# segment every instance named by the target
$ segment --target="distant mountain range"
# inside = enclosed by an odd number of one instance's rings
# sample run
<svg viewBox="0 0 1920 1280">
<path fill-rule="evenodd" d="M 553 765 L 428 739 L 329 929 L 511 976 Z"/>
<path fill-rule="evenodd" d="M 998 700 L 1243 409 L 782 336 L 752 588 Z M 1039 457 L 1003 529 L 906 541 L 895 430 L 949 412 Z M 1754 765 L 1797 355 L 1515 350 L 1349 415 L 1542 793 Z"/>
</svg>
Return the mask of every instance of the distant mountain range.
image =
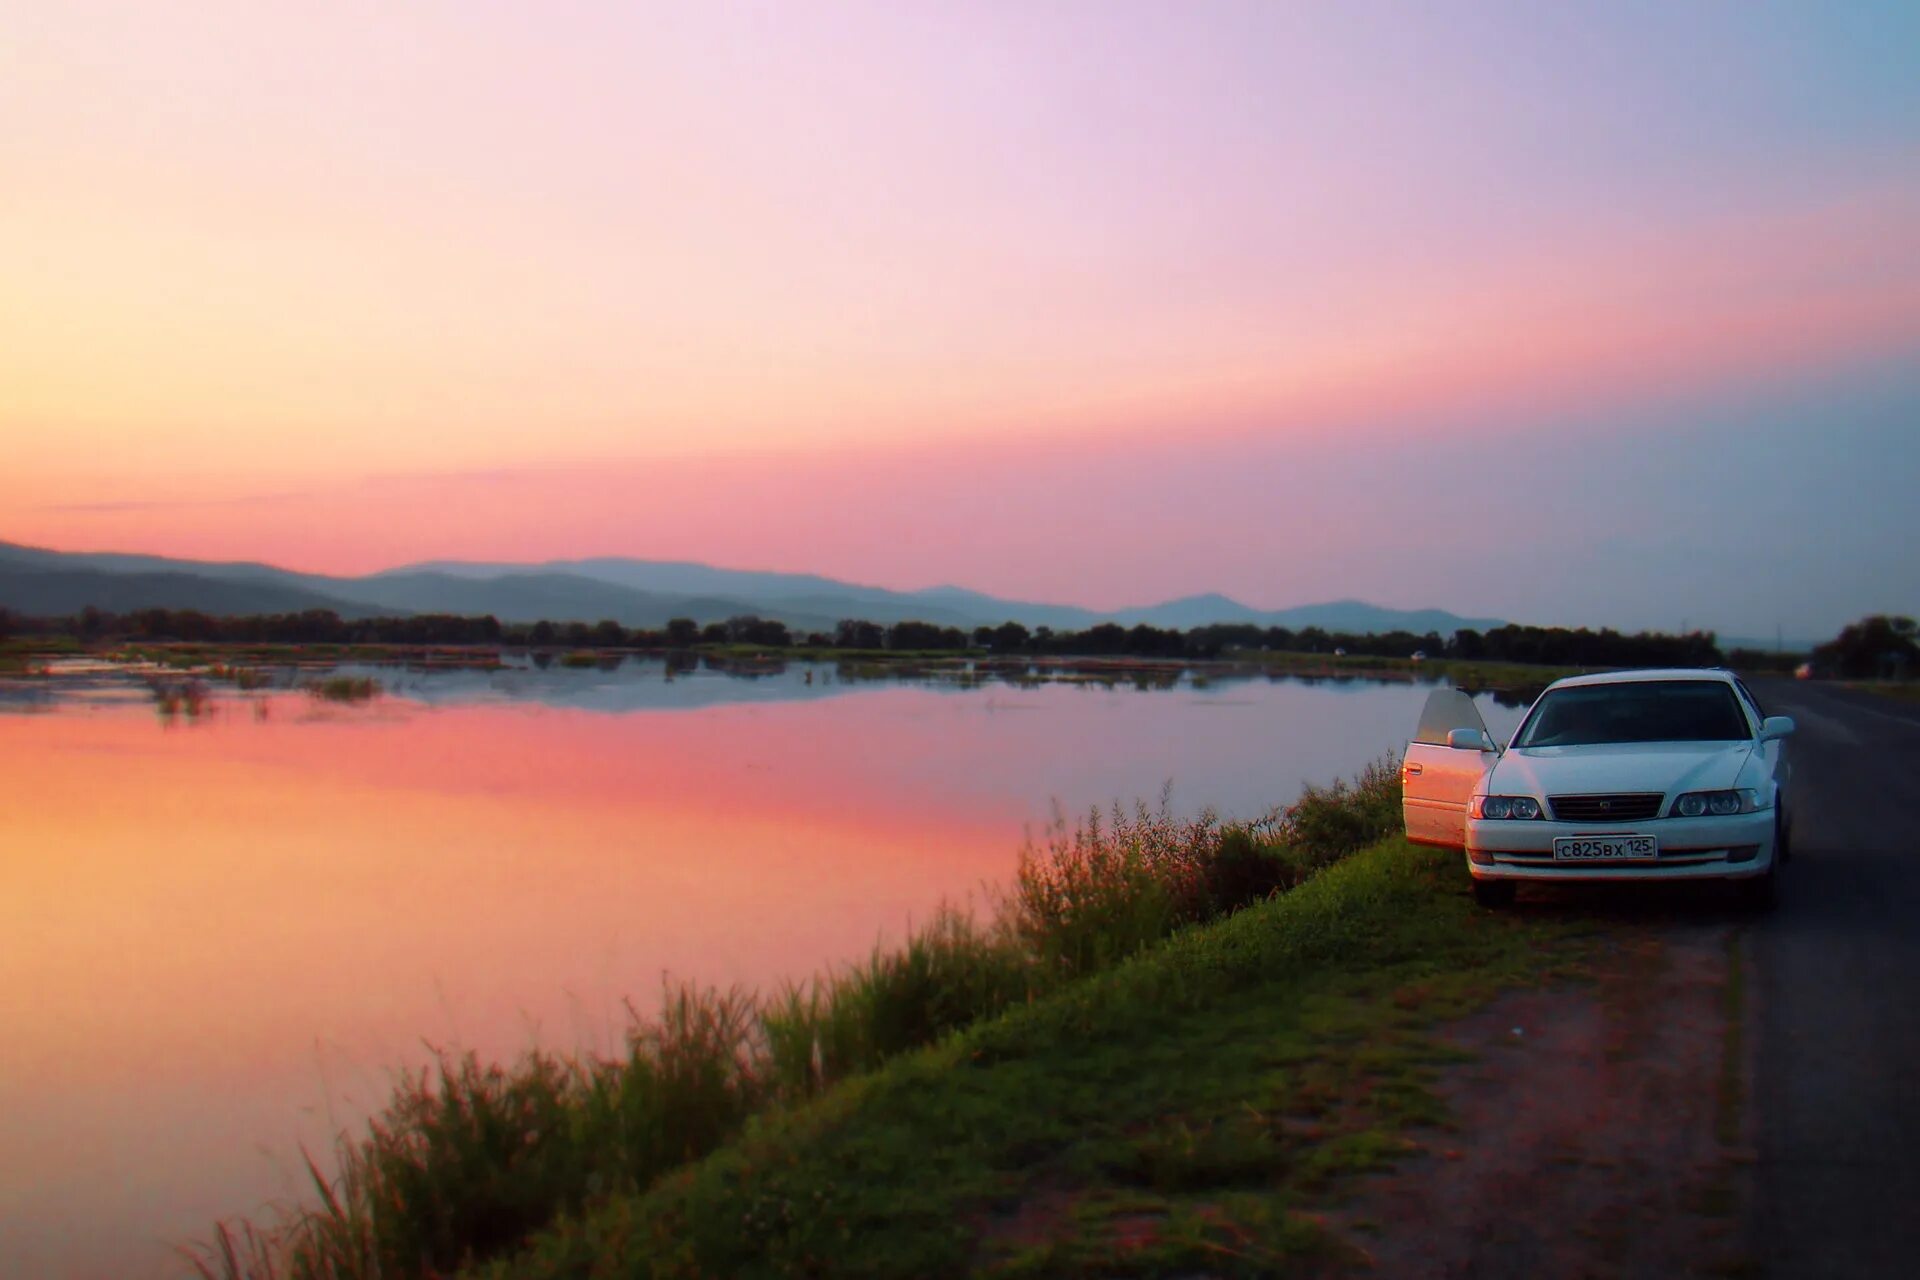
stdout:
<svg viewBox="0 0 1920 1280">
<path fill-rule="evenodd" d="M 950 585 L 906 593 L 813 575 L 731 570 L 692 563 L 600 558 L 522 564 L 445 561 L 409 565 L 357 578 L 306 574 L 252 562 L 207 562 L 118 553 L 71 553 L 0 543 L 0 606 L 25 615 L 66 615 L 91 605 L 114 613 L 156 607 L 232 615 L 328 609 L 347 617 L 439 613 L 495 616 L 506 622 L 616 620 L 624 626 L 658 628 L 677 616 L 708 623 L 747 613 L 780 620 L 799 631 L 831 631 L 839 619 L 856 618 L 885 624 L 909 619 L 968 628 L 1011 621 L 1058 630 L 1081 629 L 1105 621 L 1179 629 L 1215 623 L 1241 623 L 1357 633 L 1403 630 L 1419 634 L 1501 626 L 1501 620 L 1461 617 L 1440 609 L 1394 610 L 1351 599 L 1263 612 L 1220 594 L 1207 594 L 1112 611 L 1004 599 Z"/>
</svg>

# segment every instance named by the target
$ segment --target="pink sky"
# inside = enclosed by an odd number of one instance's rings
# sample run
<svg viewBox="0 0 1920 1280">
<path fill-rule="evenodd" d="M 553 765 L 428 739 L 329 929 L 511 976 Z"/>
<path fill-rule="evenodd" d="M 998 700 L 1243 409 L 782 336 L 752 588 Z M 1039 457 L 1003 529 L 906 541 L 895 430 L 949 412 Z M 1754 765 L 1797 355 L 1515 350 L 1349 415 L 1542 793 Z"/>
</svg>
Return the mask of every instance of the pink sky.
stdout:
<svg viewBox="0 0 1920 1280">
<path fill-rule="evenodd" d="M 1835 422 L 1880 441 L 1891 428 L 1848 371 L 1897 369 L 1920 350 L 1920 99 L 1886 50 L 1913 33 L 1905 16 L 1826 25 L 1791 15 L 1543 14 L 1526 7 L 1430 22 L 1369 6 L 1077 6 L 571 7 L 563 15 L 466 6 L 341 6 L 301 15 L 232 3 L 180 14 L 85 6 L 27 9 L 8 20 L 18 56 L 0 92 L 0 278 L 0 540 L 234 558 L 351 573 L 429 557 L 526 559 L 616 553 L 827 573 L 904 588 L 943 581 L 1103 606 L 1218 588 L 1273 606 L 1328 594 L 1570 618 L 1593 601 L 1522 597 L 1408 564 L 1396 518 L 1457 496 L 1428 493 L 1405 459 L 1443 439 L 1496 475 L 1516 440 L 1569 457 L 1627 437 L 1703 450 L 1700 421 L 1738 405 L 1766 415 L 1757 387 L 1840 388 L 1817 422 L 1764 421 L 1776 458 L 1762 488 L 1785 495 Z M 1888 561 L 1819 607 L 1822 619 L 1912 586 Z M 1238 507 L 1208 511 L 1208 486 L 1225 475 Z"/>
</svg>

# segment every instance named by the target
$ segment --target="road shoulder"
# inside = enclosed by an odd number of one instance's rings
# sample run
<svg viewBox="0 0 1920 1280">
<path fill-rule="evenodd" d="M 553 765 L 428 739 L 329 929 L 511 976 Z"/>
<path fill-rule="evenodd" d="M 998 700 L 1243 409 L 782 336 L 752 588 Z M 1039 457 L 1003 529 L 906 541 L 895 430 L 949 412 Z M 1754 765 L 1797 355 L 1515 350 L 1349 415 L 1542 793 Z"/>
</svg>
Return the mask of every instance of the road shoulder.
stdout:
<svg viewBox="0 0 1920 1280">
<path fill-rule="evenodd" d="M 1734 922 L 1681 926 L 1626 925 L 1595 949 L 1591 982 L 1512 992 L 1439 1033 L 1468 1059 L 1445 1071 L 1434 1087 L 1449 1117 L 1444 1125 L 1411 1135 L 1422 1151 L 1366 1182 L 1335 1218 L 1380 1274 L 1397 1277 L 1726 1276 L 1754 1273 L 1745 1208 L 1752 1203 L 1751 1069 L 1744 927 Z"/>
</svg>

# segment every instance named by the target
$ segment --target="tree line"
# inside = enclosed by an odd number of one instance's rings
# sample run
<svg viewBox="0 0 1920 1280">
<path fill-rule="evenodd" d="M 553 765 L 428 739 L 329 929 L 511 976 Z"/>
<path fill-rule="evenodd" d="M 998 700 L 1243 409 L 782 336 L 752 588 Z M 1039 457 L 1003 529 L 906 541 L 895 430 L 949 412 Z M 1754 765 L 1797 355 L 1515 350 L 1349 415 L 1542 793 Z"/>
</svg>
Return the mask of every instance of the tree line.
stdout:
<svg viewBox="0 0 1920 1280">
<path fill-rule="evenodd" d="M 1318 654 L 1513 662 L 1573 666 L 1700 666 L 1722 661 L 1713 633 L 1659 634 L 1509 625 L 1484 631 L 1352 633 L 1220 623 L 1183 630 L 1107 622 L 1077 631 L 1008 623 L 971 629 L 911 620 L 885 624 L 859 619 L 842 620 L 831 632 L 796 632 L 779 620 L 743 615 L 703 625 L 690 618 L 674 618 L 661 628 L 629 628 L 616 621 L 504 623 L 492 616 L 420 615 L 347 619 L 327 610 L 256 616 L 216 616 L 192 610 L 146 609 L 117 614 L 90 608 L 65 618 L 20 618 L 0 609 L 0 634 L 69 635 L 88 641 L 437 646 L 486 644 L 536 648 L 680 649 L 731 644 L 772 649 L 799 647 L 886 652 L 971 651 L 1026 656 L 1110 656 L 1205 660 L 1240 651 L 1262 650 Z"/>
<path fill-rule="evenodd" d="M 1835 639 L 1815 648 L 1809 658 L 1816 674 L 1858 679 L 1902 679 L 1920 675 L 1920 633 L 1913 618 L 1904 616 L 1874 615 L 1847 625 Z"/>
<path fill-rule="evenodd" d="M 275 615 L 219 616 L 192 610 L 144 609 L 121 614 L 90 608 L 68 616 L 30 618 L 0 607 L 0 639 L 69 636 L 83 641 L 436 646 L 485 645 L 535 648 L 680 650 L 719 645 L 896 652 L 983 652 L 995 655 L 1132 657 L 1207 660 L 1247 651 L 1509 662 L 1563 666 L 1706 666 L 1727 663 L 1745 670 L 1789 672 L 1803 656 L 1739 649 L 1723 654 L 1713 632 L 1647 633 L 1509 625 L 1483 631 L 1352 633 L 1241 624 L 1217 624 L 1182 630 L 1106 622 L 1081 630 L 1057 630 L 1011 622 L 971 629 L 910 620 L 887 624 L 857 619 L 841 620 L 832 631 L 797 632 L 781 621 L 747 614 L 704 625 L 690 618 L 673 618 L 662 628 L 629 628 L 616 621 L 504 623 L 496 618 L 435 614 L 347 619 L 325 609 Z M 1850 624 L 1834 639 L 1814 648 L 1810 660 L 1816 674 L 1844 678 L 1903 678 L 1920 675 L 1920 629 L 1910 617 L 1877 614 Z"/>
</svg>

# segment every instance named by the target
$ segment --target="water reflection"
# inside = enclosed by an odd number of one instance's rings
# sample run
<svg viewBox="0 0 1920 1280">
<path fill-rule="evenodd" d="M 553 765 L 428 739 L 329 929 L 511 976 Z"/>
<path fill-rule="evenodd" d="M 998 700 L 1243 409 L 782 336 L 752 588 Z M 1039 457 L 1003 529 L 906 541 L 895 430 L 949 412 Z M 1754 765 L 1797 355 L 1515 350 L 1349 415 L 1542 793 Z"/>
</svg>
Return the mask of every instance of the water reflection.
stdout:
<svg viewBox="0 0 1920 1280">
<path fill-rule="evenodd" d="M 649 709 L 677 709 L 737 702 L 825 698 L 867 687 L 905 685 L 958 692 L 984 688 L 1029 689 L 1052 685 L 1148 691 L 1203 691 L 1255 682 L 1309 687 L 1368 688 L 1390 682 L 1428 688 L 1446 679 L 1417 672 L 1267 671 L 1259 667 L 1136 660 L 957 659 L 909 662 L 850 659 L 831 663 L 792 661 L 776 656 L 722 656 L 682 652 L 661 656 L 592 651 L 493 654 L 449 654 L 412 662 L 168 667 L 68 659 L 49 663 L 52 678 L 0 679 L 0 710 L 40 710 L 62 702 L 126 700 L 144 690 L 166 714 L 198 715 L 214 691 L 307 688 L 350 680 L 372 680 L 385 692 L 434 707 L 502 700 L 621 713 Z M 1539 693 L 1539 686 L 1499 686 L 1473 691 L 1493 706 L 1522 709 Z"/>
<path fill-rule="evenodd" d="M 333 1132 L 385 1098 L 389 1069 L 425 1060 L 423 1041 L 506 1057 L 531 1043 L 580 1048 L 617 1044 L 627 997 L 650 1008 L 662 974 L 760 986 L 864 953 L 881 935 L 1010 873 L 1023 825 L 1118 798 L 1156 795 L 1170 778 L 1178 807 L 1252 815 L 1402 744 L 1425 693 L 1414 685 L 1153 676 L 1144 695 L 1127 672 L 1043 682 L 1032 673 L 905 678 L 810 663 L 760 663 L 747 675 L 710 665 L 630 660 L 609 665 L 280 670 L 257 688 L 182 672 L 69 670 L 5 697 L 40 714 L 0 716 L 0 763 L 13 797 L 0 822 L 0 1253 L 11 1275 L 151 1275 L 169 1271 L 162 1241 L 201 1232 L 212 1219 L 302 1191 L 296 1143 L 323 1150 Z M 336 702 L 301 687 L 328 677 L 378 680 L 381 697 Z M 1496 732 L 1514 716 L 1488 707 Z"/>
</svg>

